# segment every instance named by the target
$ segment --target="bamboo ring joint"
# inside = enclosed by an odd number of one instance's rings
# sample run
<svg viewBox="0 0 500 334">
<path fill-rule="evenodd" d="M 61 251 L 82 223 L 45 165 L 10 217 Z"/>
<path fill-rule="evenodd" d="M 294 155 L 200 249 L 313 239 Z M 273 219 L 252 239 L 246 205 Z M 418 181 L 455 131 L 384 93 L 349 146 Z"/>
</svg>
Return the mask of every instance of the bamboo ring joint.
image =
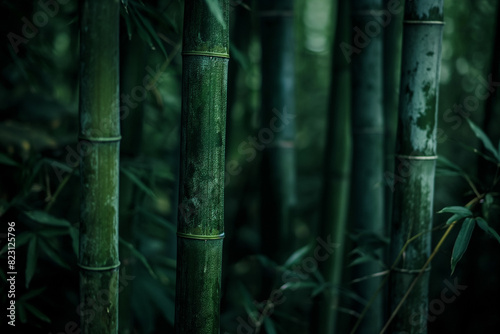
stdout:
<svg viewBox="0 0 500 334">
<path fill-rule="evenodd" d="M 186 52 L 182 52 L 182 56 L 205 56 L 210 57 L 227 58 L 225 59 L 230 58 L 229 54 L 221 53 L 210 52 L 198 51 L 184 51 Z"/>
<path fill-rule="evenodd" d="M 121 136 L 107 137 L 89 137 L 81 135 L 78 138 L 79 140 L 86 141 L 93 143 L 102 143 L 119 142 L 122 138 Z"/>
<path fill-rule="evenodd" d="M 117 262 L 119 263 L 110 266 L 102 267 L 96 267 L 86 266 L 79 263 L 77 265 L 81 268 L 88 271 L 109 271 L 117 268 L 120 266 L 120 262 Z"/>
<path fill-rule="evenodd" d="M 429 156 L 421 156 L 403 155 L 396 155 L 396 157 L 411 160 L 435 160 L 439 157 L 437 155 Z"/>
<path fill-rule="evenodd" d="M 177 232 L 177 236 L 181 238 L 189 239 L 202 240 L 219 240 L 224 238 L 225 235 L 226 234 L 222 233 L 218 235 L 200 235 L 181 233 L 183 232 Z"/>
<path fill-rule="evenodd" d="M 417 20 L 405 20 L 404 19 L 403 24 L 408 24 L 421 25 L 419 24 L 426 25 L 443 25 L 446 23 L 443 21 L 427 21 L 421 20 L 423 21 Z"/>
</svg>

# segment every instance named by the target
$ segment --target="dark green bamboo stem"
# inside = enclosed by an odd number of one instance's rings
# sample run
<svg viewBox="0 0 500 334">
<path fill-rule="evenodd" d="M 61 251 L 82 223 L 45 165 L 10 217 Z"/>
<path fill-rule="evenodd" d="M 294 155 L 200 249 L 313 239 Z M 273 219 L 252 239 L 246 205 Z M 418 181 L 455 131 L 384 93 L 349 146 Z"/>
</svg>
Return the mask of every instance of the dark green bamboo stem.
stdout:
<svg viewBox="0 0 500 334">
<path fill-rule="evenodd" d="M 403 4 L 401 4 L 396 12 L 393 13 L 388 24 L 384 29 L 383 53 L 383 70 L 384 74 L 383 79 L 384 108 L 385 144 L 384 164 L 385 206 L 385 211 L 384 215 L 386 222 L 386 231 L 390 231 L 390 221 L 392 213 L 392 204 L 393 188 L 387 184 L 394 171 L 394 156 L 396 141 L 397 117 L 398 106 L 401 57 L 402 38 Z M 384 0 L 384 9 L 391 8 L 391 4 L 394 0 Z"/>
<path fill-rule="evenodd" d="M 81 166 L 81 199 L 80 245 L 79 263 L 80 267 L 81 321 L 82 333 L 118 333 L 118 216 L 119 144 L 120 136 L 118 91 L 119 69 L 119 31 L 118 27 L 119 9 L 119 1 L 88 0 L 82 2 L 81 8 L 80 53 L 81 58 L 80 73 L 80 130 L 79 139 L 82 159 Z"/>
<path fill-rule="evenodd" d="M 220 325 L 221 269 L 224 228 L 223 224 L 224 204 L 224 173 L 226 106 L 227 102 L 227 78 L 229 43 L 228 22 L 229 0 L 220 0 L 225 26 L 220 23 L 212 13 L 204 0 L 186 0 L 185 4 L 184 17 L 183 52 L 183 81 L 181 127 L 181 159 L 179 201 L 182 212 L 178 217 L 178 241 L 175 327 L 178 334 L 218 334 Z"/>
<path fill-rule="evenodd" d="M 352 17 L 352 26 L 356 29 L 361 29 L 370 40 L 360 53 L 353 55 L 351 67 L 352 71 L 352 120 L 353 142 L 353 168 L 351 197 L 352 221 L 351 232 L 374 233 L 378 235 L 384 235 L 384 184 L 383 179 L 384 157 L 384 127 L 382 70 L 383 66 L 382 47 L 382 33 L 373 34 L 369 28 L 368 22 L 377 24 L 375 18 L 382 8 L 382 0 L 373 1 L 367 0 L 357 0 L 351 2 Z M 378 296 L 366 319 L 360 327 L 359 333 L 371 333 L 382 326 L 382 298 Z M 380 283 L 380 278 L 371 278 L 355 284 L 351 287 L 358 295 L 367 300 L 373 295 Z M 353 266 L 352 278 L 359 278 L 384 270 L 380 265 L 374 261 Z M 361 238 L 355 247 L 363 246 L 365 240 Z M 364 305 L 356 305 L 356 309 L 361 310 Z"/>
<path fill-rule="evenodd" d="M 332 286 L 316 298 L 312 314 L 311 333 L 324 334 L 333 334 L 337 327 L 337 310 L 340 297 L 336 288 L 341 285 L 343 267 L 344 245 L 348 206 L 351 162 L 351 122 L 350 118 L 351 104 L 351 76 L 349 63 L 343 54 L 339 45 L 343 42 L 349 43 L 351 36 L 350 4 L 348 0 L 340 0 L 335 9 L 336 19 L 336 31 L 333 43 L 333 55 L 332 78 L 327 128 L 324 163 L 324 180 L 322 194 L 322 206 L 319 227 L 319 237 L 326 239 L 329 235 L 334 243 L 340 245 L 327 260 L 318 262 L 319 269 L 323 276 Z"/>
<path fill-rule="evenodd" d="M 263 149 L 261 176 L 261 231 L 264 253 L 277 261 L 283 260 L 287 252 L 287 245 L 291 245 L 291 236 L 292 211 L 295 201 L 295 164 L 294 141 L 295 129 L 294 118 L 288 115 L 295 115 L 294 90 L 295 81 L 294 76 L 294 49 L 293 0 L 277 0 L 273 1 L 261 0 L 259 10 L 262 53 L 261 62 L 262 83 L 261 92 L 261 124 L 259 144 Z M 280 118 L 277 114 L 289 116 Z M 265 129 L 271 130 L 264 134 Z"/>
<path fill-rule="evenodd" d="M 145 69 L 145 51 L 144 44 L 135 33 L 131 40 L 127 38 L 121 41 L 121 60 L 120 93 L 130 96 L 134 88 L 143 84 L 143 79 L 146 74 Z M 125 100 L 121 100 L 121 132 L 123 136 L 121 143 L 121 159 L 134 159 L 140 154 L 142 141 L 143 101 L 134 101 L 134 104 L 127 104 Z M 127 242 L 135 246 L 135 235 L 134 230 L 136 217 L 135 210 L 142 202 L 143 194 L 133 182 L 128 177 L 120 177 L 120 216 L 120 237 Z M 133 332 L 132 302 L 132 289 L 130 283 L 127 288 L 122 290 L 120 296 L 119 325 L 120 333 L 128 334 Z M 127 275 L 135 276 L 135 258 L 131 250 L 126 247 L 120 247 L 121 266 Z"/>
<path fill-rule="evenodd" d="M 391 240 L 391 262 L 395 259 L 406 241 L 416 234 L 432 230 L 434 182 L 436 153 L 437 109 L 443 21 L 443 0 L 438 0 L 406 1 L 403 32 L 403 52 L 402 59 L 395 170 L 397 174 L 394 197 Z M 424 233 L 420 237 L 409 245 L 397 267 L 391 274 L 389 287 L 390 293 L 390 313 L 394 310 L 429 257 L 431 244 L 431 233 Z M 426 272 L 416 284 L 391 324 L 390 332 L 427 333 L 428 294 L 429 272 Z"/>
</svg>

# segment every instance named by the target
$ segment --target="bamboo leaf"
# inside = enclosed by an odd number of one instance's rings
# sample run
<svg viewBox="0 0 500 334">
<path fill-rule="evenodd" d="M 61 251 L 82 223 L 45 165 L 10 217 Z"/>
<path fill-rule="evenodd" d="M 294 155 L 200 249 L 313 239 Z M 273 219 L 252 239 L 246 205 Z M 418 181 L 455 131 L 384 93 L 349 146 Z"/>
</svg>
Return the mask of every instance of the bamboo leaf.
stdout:
<svg viewBox="0 0 500 334">
<path fill-rule="evenodd" d="M 476 217 L 475 220 L 479 227 L 485 231 L 488 235 L 493 236 L 500 244 L 500 237 L 498 233 L 491 227 L 489 225 L 482 217 Z"/>
<path fill-rule="evenodd" d="M 16 244 L 15 242 L 16 248 L 17 248 L 27 243 L 34 235 L 33 233 L 29 232 L 22 232 L 24 233 L 20 233 L 16 238 Z M 8 244 L 6 244 L 2 249 L 0 252 L 0 255 L 4 254 L 7 250 L 8 248 Z"/>
<path fill-rule="evenodd" d="M 464 216 L 457 214 L 452 215 L 446 222 L 446 225 L 448 225 L 463 218 L 464 218 Z"/>
<path fill-rule="evenodd" d="M 41 320 L 48 323 L 52 323 L 51 322 L 50 318 L 43 313 L 35 307 L 31 305 L 27 304 L 24 304 L 24 305 L 28 311 Z"/>
<path fill-rule="evenodd" d="M 123 9 L 120 10 L 121 14 L 121 15 L 124 19 L 126 27 L 128 38 L 130 41 L 132 38 L 132 27 L 130 17 L 130 15 L 127 8 L 127 5 L 124 3 Z"/>
<path fill-rule="evenodd" d="M 60 266 L 69 270 L 70 266 L 64 262 L 64 261 L 58 253 L 54 251 L 50 245 L 44 240 L 40 238 L 39 243 L 40 247 L 50 259 Z"/>
<path fill-rule="evenodd" d="M 145 28 L 150 35 L 159 47 L 163 54 L 164 54 L 165 58 L 169 58 L 166 51 L 163 45 L 161 40 L 160 40 L 156 31 L 151 24 L 148 19 L 144 18 L 140 13 L 136 13 Z"/>
<path fill-rule="evenodd" d="M 284 267 L 287 268 L 294 264 L 298 263 L 303 257 L 309 253 L 312 247 L 310 244 L 309 244 L 295 251 L 285 262 Z"/>
<path fill-rule="evenodd" d="M 120 168 L 121 172 L 126 176 L 135 184 L 148 195 L 154 199 L 156 199 L 157 198 L 151 188 L 150 188 L 146 185 L 133 173 L 127 169 L 125 168 Z"/>
<path fill-rule="evenodd" d="M 472 216 L 472 213 L 468 208 L 460 206 L 449 206 L 451 207 L 446 207 L 439 211 L 437 212 L 440 213 L 453 213 L 462 217 L 468 217 Z"/>
<path fill-rule="evenodd" d="M 16 310 L 19 314 L 19 318 L 21 322 L 22 323 L 26 323 L 27 321 L 26 311 L 24 306 L 22 305 L 18 305 L 20 306 L 16 307 Z"/>
<path fill-rule="evenodd" d="M 129 243 L 120 237 L 120 244 L 121 244 L 129 249 L 132 253 L 135 256 L 141 261 L 148 271 L 151 276 L 156 279 L 158 278 L 156 274 L 153 270 L 149 263 L 142 253 L 137 250 L 131 243 Z"/>
<path fill-rule="evenodd" d="M 172 223 L 160 216 L 150 212 L 144 208 L 140 208 L 139 211 L 140 212 L 152 222 L 156 223 L 161 226 L 166 228 L 175 234 L 176 230 L 176 226 Z"/>
<path fill-rule="evenodd" d="M 264 318 L 264 327 L 267 334 L 277 334 L 277 332 L 275 328 L 274 323 L 269 317 L 265 317 L 267 318 Z"/>
<path fill-rule="evenodd" d="M 79 254 L 79 230 L 76 228 L 72 226 L 69 229 L 69 233 L 72 239 L 72 247 L 75 254 L 77 257 Z"/>
<path fill-rule="evenodd" d="M 478 139 L 480 139 L 486 149 L 491 152 L 498 162 L 500 162 L 499 153 L 495 148 L 492 143 L 488 136 L 476 125 L 469 119 L 467 118 L 469 125 L 474 133 Z"/>
<path fill-rule="evenodd" d="M 26 288 L 28 288 L 35 271 L 38 254 L 36 250 L 37 242 L 37 238 L 34 234 L 33 236 L 30 240 L 28 247 L 27 256 L 26 267 L 25 276 L 25 280 Z"/>
<path fill-rule="evenodd" d="M 267 268 L 278 268 L 279 266 L 278 264 L 266 256 L 261 254 L 256 255 L 256 257 L 263 266 Z"/>
<path fill-rule="evenodd" d="M 18 167 L 19 165 L 18 163 L 6 155 L 2 153 L 0 153 L 0 164 L 12 166 Z"/>
<path fill-rule="evenodd" d="M 19 299 L 20 302 L 23 301 L 29 300 L 30 299 L 41 294 L 47 288 L 43 287 L 45 288 L 41 288 L 28 291 L 26 294 L 22 295 Z"/>
<path fill-rule="evenodd" d="M 288 282 L 284 284 L 279 288 L 284 291 L 290 289 L 294 291 L 298 289 L 316 289 L 320 286 L 318 283 L 312 282 L 302 282 L 298 281 L 300 282 Z"/>
<path fill-rule="evenodd" d="M 438 161 L 438 168 L 441 164 L 441 167 L 448 167 L 449 169 L 463 173 L 463 171 L 459 166 L 452 162 L 450 160 L 443 156 L 438 156 L 437 163 Z"/>
<path fill-rule="evenodd" d="M 205 0 L 205 1 L 208 6 L 210 10 L 217 20 L 223 27 L 225 30 L 226 26 L 224 19 L 222 9 L 220 5 L 218 0 Z"/>
<path fill-rule="evenodd" d="M 469 218 L 466 218 L 461 228 L 454 245 L 451 261 L 451 273 L 452 275 L 457 264 L 463 256 L 466 251 L 471 237 L 473 232 L 474 226 L 475 225 L 473 219 Z"/>
<path fill-rule="evenodd" d="M 43 211 L 35 210 L 37 211 L 31 211 L 25 212 L 23 213 L 31 219 L 41 224 L 63 227 L 69 227 L 72 225 L 66 220 L 57 218 Z"/>
</svg>

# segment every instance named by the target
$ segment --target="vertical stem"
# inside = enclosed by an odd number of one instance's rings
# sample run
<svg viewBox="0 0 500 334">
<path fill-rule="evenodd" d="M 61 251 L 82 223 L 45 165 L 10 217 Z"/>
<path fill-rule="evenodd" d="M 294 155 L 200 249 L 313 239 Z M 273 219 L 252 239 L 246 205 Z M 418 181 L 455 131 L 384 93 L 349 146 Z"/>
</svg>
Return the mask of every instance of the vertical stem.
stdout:
<svg viewBox="0 0 500 334">
<path fill-rule="evenodd" d="M 138 36 L 134 34 L 131 40 L 122 40 L 121 49 L 122 58 L 120 62 L 121 69 L 120 82 L 120 94 L 130 95 L 133 89 L 139 85 L 143 85 L 145 59 L 144 44 Z M 123 137 L 121 144 L 121 159 L 134 159 L 140 154 L 142 141 L 143 103 L 138 101 L 134 108 L 121 100 L 122 119 L 121 130 Z M 123 176 L 120 180 L 120 197 L 119 201 L 120 207 L 120 236 L 127 242 L 135 246 L 134 226 L 136 216 L 135 211 L 142 201 L 143 194 L 129 178 Z M 119 325 L 120 333 L 127 334 L 132 333 L 133 329 L 132 304 L 132 289 L 130 286 L 121 292 L 120 299 L 120 321 Z M 130 249 L 126 247 L 120 247 L 120 254 L 122 271 L 129 275 L 134 275 L 135 263 L 135 258 Z"/>
<path fill-rule="evenodd" d="M 384 155 L 385 191 L 385 210 L 384 215 L 386 222 L 386 231 L 390 231 L 390 220 L 392 213 L 392 200 L 393 192 L 391 187 L 387 185 L 388 175 L 392 175 L 394 171 L 394 156 L 396 141 L 397 119 L 398 104 L 401 60 L 402 35 L 403 7 L 401 4 L 400 9 L 391 11 L 390 23 L 384 28 L 383 55 L 383 70 L 384 74 L 383 79 L 384 123 L 385 151 Z M 394 0 L 384 0 L 384 9 L 391 8 L 391 4 Z"/>
<path fill-rule="evenodd" d="M 334 333 L 337 327 L 337 310 L 340 296 L 335 288 L 341 284 L 344 252 L 344 245 L 348 206 L 351 162 L 351 122 L 350 118 L 351 104 L 351 81 L 350 64 L 344 56 L 340 47 L 340 43 L 349 42 L 351 33 L 350 5 L 348 0 L 339 0 L 335 13 L 337 17 L 336 31 L 333 43 L 333 58 L 331 92 L 329 107 L 324 163 L 324 181 L 322 193 L 321 219 L 319 229 L 319 236 L 324 239 L 330 237 L 332 241 L 339 246 L 327 260 L 318 262 L 319 269 L 325 279 L 332 286 L 315 300 L 311 325 L 311 333 L 326 334 Z"/>
<path fill-rule="evenodd" d="M 120 135 L 118 93 L 119 63 L 118 27 L 119 9 L 119 2 L 114 0 L 87 0 L 82 3 L 81 14 L 80 47 L 81 51 L 80 78 L 80 123 L 79 146 L 82 158 L 81 169 L 81 184 L 82 190 L 80 232 L 80 252 L 79 256 L 81 305 L 80 309 L 82 333 L 118 333 L 118 239 L 119 147 Z"/>
<path fill-rule="evenodd" d="M 204 0 L 186 0 L 184 14 L 182 107 L 181 124 L 181 159 L 179 201 L 181 213 L 178 217 L 178 238 L 175 321 L 176 333 L 209 334 L 218 334 L 220 325 L 221 269 L 224 228 L 223 224 L 224 204 L 224 171 L 226 110 L 227 98 L 227 79 L 229 40 L 228 28 L 229 0 L 219 0 L 218 4 L 222 10 L 224 25 L 213 15 Z"/>
<path fill-rule="evenodd" d="M 294 35 L 293 0 L 278 0 L 272 1 L 260 0 L 261 42 L 262 47 L 261 70 L 262 75 L 261 102 L 261 128 L 257 139 L 259 147 L 263 151 L 261 175 L 261 195 L 262 200 L 261 209 L 261 231 L 264 253 L 277 261 L 282 260 L 287 252 L 285 245 L 289 245 L 292 236 L 291 227 L 292 209 L 296 200 L 295 187 L 295 161 L 294 142 L 295 130 L 294 117 L 295 113 L 294 92 L 295 79 L 294 66 Z"/>
<path fill-rule="evenodd" d="M 353 169 L 351 198 L 352 220 L 351 232 L 376 234 L 381 236 L 385 234 L 384 219 L 384 184 L 383 179 L 384 157 L 384 126 L 382 69 L 383 65 L 382 49 L 383 43 L 382 32 L 377 33 L 373 30 L 375 26 L 382 29 L 376 18 L 381 15 L 382 0 L 358 0 L 351 2 L 352 14 L 352 25 L 355 32 L 354 39 L 355 43 L 361 39 L 360 34 L 366 42 L 363 49 L 357 54 L 353 55 L 351 67 L 352 73 L 352 114 L 353 148 Z M 371 333 L 382 326 L 383 297 L 377 297 L 365 321 L 360 326 L 360 333 Z M 374 294 L 382 279 L 378 277 L 365 280 L 352 286 L 358 295 L 367 300 Z M 363 277 L 384 270 L 377 262 L 371 261 L 354 266 L 352 272 L 353 278 Z M 358 247 L 368 247 L 364 238 L 360 238 L 353 246 Z M 382 252 L 378 251 L 378 256 L 382 257 Z M 363 306 L 359 305 L 357 309 L 361 310 Z"/>
<path fill-rule="evenodd" d="M 434 183 L 436 155 L 437 108 L 443 22 L 443 0 L 406 1 L 403 32 L 403 51 L 402 60 L 395 168 L 396 174 L 392 221 L 391 262 L 395 259 L 407 240 L 417 234 L 432 230 Z M 430 255 L 431 239 L 430 233 L 423 233 L 420 237 L 411 243 L 405 251 L 399 264 L 391 274 L 389 287 L 390 297 L 390 308 L 391 314 L 401 300 Z M 390 332 L 427 333 L 428 293 L 429 274 L 428 270 L 416 284 L 391 324 Z"/>
</svg>

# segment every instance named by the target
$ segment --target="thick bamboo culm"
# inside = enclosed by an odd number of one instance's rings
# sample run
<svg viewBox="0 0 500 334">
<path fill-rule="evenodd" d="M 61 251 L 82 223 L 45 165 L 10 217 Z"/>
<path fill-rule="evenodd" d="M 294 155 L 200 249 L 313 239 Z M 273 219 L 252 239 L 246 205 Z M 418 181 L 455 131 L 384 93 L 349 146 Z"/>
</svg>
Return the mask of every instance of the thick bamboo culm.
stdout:
<svg viewBox="0 0 500 334">
<path fill-rule="evenodd" d="M 205 0 L 186 0 L 184 13 L 181 136 L 181 154 L 179 200 L 177 264 L 175 321 L 175 331 L 179 334 L 218 334 L 220 325 L 221 271 L 224 219 L 225 129 L 226 124 L 227 84 L 229 49 L 229 0 L 217 1 L 222 11 L 223 24 L 216 17 L 209 8 Z"/>
<path fill-rule="evenodd" d="M 81 157 L 81 207 L 79 264 L 80 268 L 81 320 L 81 333 L 118 333 L 118 240 L 119 149 L 120 137 L 118 90 L 119 86 L 119 1 L 87 0 L 81 3 L 80 58 L 80 87 L 79 114 L 80 124 L 79 143 Z"/>
<path fill-rule="evenodd" d="M 395 167 L 395 187 L 393 207 L 390 264 L 394 261 L 407 240 L 415 235 L 423 234 L 410 244 L 390 277 L 389 290 L 390 313 L 394 310 L 425 263 L 430 256 L 435 167 L 437 158 L 436 151 L 437 110 L 443 21 L 443 0 L 418 0 L 406 2 L 405 8 L 403 32 L 403 47 Z M 392 322 L 389 333 L 405 332 L 410 334 L 427 333 L 428 297 L 429 270 L 419 280 Z"/>
</svg>

